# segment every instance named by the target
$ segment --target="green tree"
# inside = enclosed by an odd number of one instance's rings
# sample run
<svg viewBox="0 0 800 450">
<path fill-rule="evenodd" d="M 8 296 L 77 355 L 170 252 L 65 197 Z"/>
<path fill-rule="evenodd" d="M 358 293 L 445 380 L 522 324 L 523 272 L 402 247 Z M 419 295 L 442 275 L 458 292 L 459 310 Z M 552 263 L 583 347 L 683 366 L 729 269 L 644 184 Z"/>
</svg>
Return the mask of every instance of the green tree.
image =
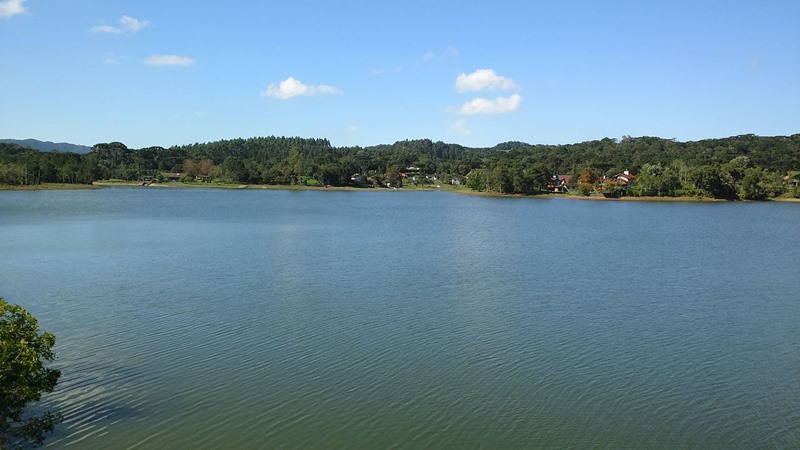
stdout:
<svg viewBox="0 0 800 450">
<path fill-rule="evenodd" d="M 553 171 L 553 169 L 542 163 L 534 163 L 532 166 L 525 170 L 525 175 L 529 182 L 533 191 L 536 192 L 542 192 L 546 191 Z"/>
<path fill-rule="evenodd" d="M 385 183 L 389 184 L 393 187 L 397 187 L 402 186 L 402 178 L 400 174 L 400 168 L 396 165 L 388 167 L 384 175 L 384 179 Z"/>
<path fill-rule="evenodd" d="M 764 169 L 763 172 L 762 182 L 768 197 L 778 197 L 784 194 L 787 190 L 787 186 L 779 172 L 774 172 Z"/>
<path fill-rule="evenodd" d="M 298 148 L 294 147 L 290 151 L 287 163 L 288 174 L 291 178 L 291 184 L 295 184 L 299 180 L 300 176 L 305 174 L 306 167 L 308 163 L 305 157 Z"/>
<path fill-rule="evenodd" d="M 487 178 L 486 169 L 481 169 L 477 168 L 471 170 L 466 176 L 467 181 L 466 185 L 471 189 L 480 192 L 486 190 L 487 186 Z"/>
<path fill-rule="evenodd" d="M 52 348 L 55 344 L 55 335 L 45 332 L 40 334 L 37 320 L 21 306 L 8 304 L 4 299 L 0 297 L 0 448 L 30 442 L 42 444 L 46 433 L 52 432 L 55 426 L 61 419 L 59 414 L 47 411 L 38 416 L 31 416 L 25 413 L 26 405 L 40 400 L 42 394 L 53 391 L 61 374 L 59 370 L 46 368 L 43 362 L 51 362 L 55 357 Z"/>
<path fill-rule="evenodd" d="M 0 163 L 0 184 L 8 184 L 10 185 L 23 184 L 24 176 L 24 167 L 18 164 L 10 163 L 6 164 Z"/>
<path fill-rule="evenodd" d="M 738 185 L 744 178 L 748 169 L 752 167 L 749 158 L 743 155 L 734 158 L 723 166 L 723 170 L 726 170 L 730 175 L 735 185 Z"/>
<path fill-rule="evenodd" d="M 781 193 L 785 192 L 789 198 L 800 198 L 800 171 L 789 171 L 785 177 L 781 177 L 777 172 L 776 175 L 780 182 L 776 190 Z"/>
<path fill-rule="evenodd" d="M 495 191 L 501 194 L 507 193 L 511 193 L 514 191 L 513 178 L 507 167 L 503 165 L 497 165 L 488 175 L 489 191 Z"/>
<path fill-rule="evenodd" d="M 659 164 L 644 164 L 637 178 L 632 190 L 635 195 L 644 196 L 675 196 L 676 192 L 681 186 L 678 173 L 671 166 L 663 167 Z"/>
<path fill-rule="evenodd" d="M 759 167 L 749 167 L 744 172 L 743 178 L 739 184 L 737 193 L 739 197 L 744 200 L 763 200 L 772 197 L 776 197 L 780 195 L 784 192 L 784 187 L 779 174 L 767 171 Z"/>
<path fill-rule="evenodd" d="M 710 165 L 695 167 L 695 169 L 691 175 L 691 181 L 695 187 L 707 196 L 715 198 L 724 198 L 726 199 L 735 198 L 736 193 L 733 187 L 733 181 L 729 173 L 718 166 Z"/>
<path fill-rule="evenodd" d="M 743 173 L 742 179 L 738 184 L 738 188 L 737 193 L 740 199 L 747 200 L 762 200 L 767 198 L 767 194 L 763 179 L 763 170 L 760 168 L 747 168 Z"/>
<path fill-rule="evenodd" d="M 590 196 L 593 190 L 593 186 L 591 184 L 585 183 L 579 183 L 577 190 L 577 192 L 581 195 L 586 196 Z"/>
<path fill-rule="evenodd" d="M 221 167 L 229 180 L 235 182 L 246 182 L 248 178 L 248 171 L 243 161 L 236 157 L 232 156 L 227 156 L 221 165 Z"/>
<path fill-rule="evenodd" d="M 526 176 L 525 170 L 521 167 L 514 167 L 512 170 L 512 178 L 513 190 L 515 193 L 519 193 L 530 194 L 533 190 L 533 188 L 530 177 Z"/>
</svg>

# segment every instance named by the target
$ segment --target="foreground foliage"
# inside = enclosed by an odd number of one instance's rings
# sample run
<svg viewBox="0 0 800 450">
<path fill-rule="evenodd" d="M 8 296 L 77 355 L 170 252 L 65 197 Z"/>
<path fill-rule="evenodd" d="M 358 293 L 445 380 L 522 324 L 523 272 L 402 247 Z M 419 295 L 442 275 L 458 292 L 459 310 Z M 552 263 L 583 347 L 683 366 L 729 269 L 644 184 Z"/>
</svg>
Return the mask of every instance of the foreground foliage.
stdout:
<svg viewBox="0 0 800 450">
<path fill-rule="evenodd" d="M 61 419 L 59 414 L 47 411 L 37 415 L 26 414 L 26 407 L 40 400 L 42 394 L 53 391 L 61 374 L 59 370 L 47 368 L 43 363 L 53 361 L 55 357 L 52 348 L 55 344 L 55 338 L 53 334 L 45 332 L 40 334 L 37 320 L 21 306 L 8 304 L 4 299 L 0 298 L 0 449 L 24 443 L 43 443 L 45 434 L 53 431 L 54 427 Z"/>
<path fill-rule="evenodd" d="M 685 142 L 653 137 L 624 137 L 620 140 L 607 138 L 568 145 L 532 145 L 520 142 L 506 142 L 491 148 L 471 148 L 424 139 L 399 141 L 393 144 L 368 147 L 333 147 L 328 140 L 277 137 L 237 139 L 162 148 L 154 147 L 133 150 L 118 142 L 97 144 L 87 155 L 56 152 L 38 152 L 10 144 L 0 144 L 0 184 L 36 184 L 45 182 L 86 183 L 104 179 L 168 181 L 166 173 L 185 181 L 215 181 L 246 184 L 361 186 L 412 183 L 416 185 L 459 183 L 478 191 L 531 194 L 544 192 L 552 174 L 566 174 L 582 180 L 577 190 L 592 191 L 595 180 L 627 170 L 643 175 L 628 195 L 676 196 L 683 195 L 733 199 L 762 199 L 786 194 L 799 196 L 795 171 L 800 170 L 800 133 L 790 136 L 761 137 L 753 135 Z M 413 167 L 415 174 L 407 173 Z"/>
</svg>

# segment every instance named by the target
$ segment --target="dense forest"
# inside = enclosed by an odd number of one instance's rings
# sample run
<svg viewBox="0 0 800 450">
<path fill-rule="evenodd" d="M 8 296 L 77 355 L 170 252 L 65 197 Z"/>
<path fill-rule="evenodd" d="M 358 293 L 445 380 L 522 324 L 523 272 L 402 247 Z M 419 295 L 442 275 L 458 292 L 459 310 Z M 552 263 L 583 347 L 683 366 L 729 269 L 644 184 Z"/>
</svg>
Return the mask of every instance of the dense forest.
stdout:
<svg viewBox="0 0 800 450">
<path fill-rule="evenodd" d="M 0 184 L 29 185 L 44 183 L 91 183 L 98 180 L 155 181 L 212 182 L 250 184 L 357 186 L 364 187 L 457 183 L 474 190 L 511 194 L 534 194 L 546 192 L 555 174 L 568 175 L 579 181 L 574 190 L 587 195 L 594 191 L 621 188 L 607 185 L 609 178 L 626 170 L 636 175 L 636 181 L 625 186 L 625 195 L 652 196 L 698 196 L 729 199 L 763 199 L 781 196 L 800 197 L 797 185 L 800 171 L 800 133 L 790 136 L 765 137 L 750 135 L 686 142 L 653 137 L 624 137 L 620 140 L 608 138 L 566 145 L 533 145 L 521 142 L 506 142 L 491 148 L 471 148 L 424 139 L 399 141 L 393 144 L 367 147 L 333 147 L 327 139 L 261 137 L 177 146 L 130 149 L 118 142 L 96 144 L 87 155 L 54 151 L 42 152 L 7 143 L 0 143 Z"/>
</svg>

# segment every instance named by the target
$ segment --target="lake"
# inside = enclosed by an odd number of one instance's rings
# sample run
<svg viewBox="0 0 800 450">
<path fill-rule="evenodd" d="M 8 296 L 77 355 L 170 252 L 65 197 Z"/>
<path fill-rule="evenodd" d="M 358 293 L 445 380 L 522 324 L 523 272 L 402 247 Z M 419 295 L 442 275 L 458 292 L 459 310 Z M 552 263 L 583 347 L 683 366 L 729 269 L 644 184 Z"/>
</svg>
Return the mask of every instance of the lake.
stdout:
<svg viewBox="0 0 800 450">
<path fill-rule="evenodd" d="M 0 296 L 33 312 L 43 329 L 57 334 L 57 367 L 64 371 L 57 389 L 44 403 L 63 412 L 65 420 L 46 441 L 47 446 L 77 448 L 553 448 L 798 448 L 800 437 L 800 205 L 781 203 L 662 203 L 522 198 L 483 198 L 439 192 L 280 191 L 193 189 L 108 188 L 86 191 L 0 192 Z"/>
</svg>

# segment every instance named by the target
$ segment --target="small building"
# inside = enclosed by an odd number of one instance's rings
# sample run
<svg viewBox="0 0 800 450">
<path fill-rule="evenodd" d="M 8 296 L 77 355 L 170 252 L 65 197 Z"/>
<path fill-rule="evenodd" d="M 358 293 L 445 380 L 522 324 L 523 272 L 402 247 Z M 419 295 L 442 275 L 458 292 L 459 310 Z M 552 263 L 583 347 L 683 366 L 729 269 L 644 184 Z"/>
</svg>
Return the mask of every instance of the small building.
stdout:
<svg viewBox="0 0 800 450">
<path fill-rule="evenodd" d="M 636 180 L 636 175 L 631 174 L 628 170 L 626 170 L 612 177 L 612 178 L 617 186 L 630 186 Z"/>
<path fill-rule="evenodd" d="M 547 187 L 550 192 L 559 193 L 563 193 L 568 192 L 573 189 L 577 187 L 577 185 L 573 183 L 573 176 L 571 175 L 561 174 L 563 175 L 553 175 Z"/>
<path fill-rule="evenodd" d="M 183 175 L 183 173 L 177 172 L 162 172 L 161 174 L 165 181 L 172 182 L 176 182 L 180 180 Z"/>
<path fill-rule="evenodd" d="M 628 194 L 628 188 L 634 184 L 636 177 L 627 170 L 626 170 L 621 173 L 608 177 L 603 176 L 595 181 L 595 190 L 602 192 L 605 197 L 610 198 L 617 198 Z"/>
</svg>

